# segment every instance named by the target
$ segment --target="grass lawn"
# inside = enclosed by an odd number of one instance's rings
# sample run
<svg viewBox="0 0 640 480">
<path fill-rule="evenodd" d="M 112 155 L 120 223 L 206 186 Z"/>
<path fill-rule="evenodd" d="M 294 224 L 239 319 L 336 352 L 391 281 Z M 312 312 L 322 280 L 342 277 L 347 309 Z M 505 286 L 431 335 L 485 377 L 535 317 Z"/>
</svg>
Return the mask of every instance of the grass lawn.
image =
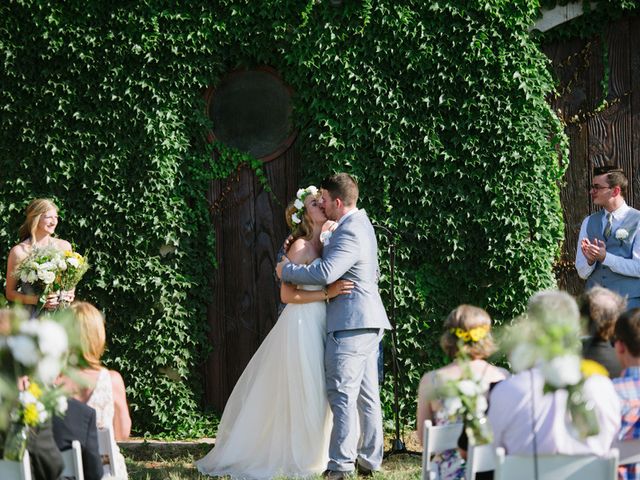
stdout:
<svg viewBox="0 0 640 480">
<path fill-rule="evenodd" d="M 130 480 L 136 480 L 199 480 L 212 478 L 199 474 L 192 463 L 206 454 L 211 448 L 210 444 L 194 442 L 187 444 L 183 443 L 169 444 L 143 444 L 133 447 L 125 446 L 122 450 L 125 456 Z M 378 480 L 395 480 L 416 479 L 420 478 L 421 468 L 421 457 L 402 454 L 397 454 L 385 459 L 383 465 L 384 473 L 374 475 Z M 407 434 L 405 439 L 407 443 L 407 449 L 414 451 L 419 451 L 418 444 L 410 439 L 411 435 Z M 386 447 L 389 448 L 388 440 Z"/>
</svg>

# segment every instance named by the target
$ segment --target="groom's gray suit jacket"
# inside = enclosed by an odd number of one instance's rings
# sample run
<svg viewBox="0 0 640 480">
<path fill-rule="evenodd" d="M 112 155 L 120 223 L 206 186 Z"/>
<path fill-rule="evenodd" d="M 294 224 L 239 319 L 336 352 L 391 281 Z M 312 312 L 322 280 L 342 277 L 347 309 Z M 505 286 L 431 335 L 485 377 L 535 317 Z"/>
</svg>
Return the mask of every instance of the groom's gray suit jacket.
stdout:
<svg viewBox="0 0 640 480">
<path fill-rule="evenodd" d="M 339 295 L 330 301 L 327 310 L 327 332 L 365 328 L 376 328 L 391 329 L 378 289 L 379 268 L 377 254 L 377 243 L 373 227 L 365 211 L 358 210 L 340 222 L 323 249 L 322 260 L 311 265 L 286 264 L 282 271 L 282 280 L 299 285 L 327 285 L 339 279 L 352 280 L 356 285 L 349 295 Z"/>
</svg>

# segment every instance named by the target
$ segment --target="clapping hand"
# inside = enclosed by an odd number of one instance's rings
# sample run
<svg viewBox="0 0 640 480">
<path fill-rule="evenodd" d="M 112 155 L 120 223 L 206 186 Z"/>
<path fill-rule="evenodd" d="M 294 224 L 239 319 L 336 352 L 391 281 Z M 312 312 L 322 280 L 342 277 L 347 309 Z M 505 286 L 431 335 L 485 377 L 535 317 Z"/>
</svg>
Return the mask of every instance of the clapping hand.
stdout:
<svg viewBox="0 0 640 480">
<path fill-rule="evenodd" d="M 601 262 L 605 260 L 606 254 L 606 246 L 605 242 L 596 238 L 595 237 L 592 243 L 588 238 L 584 238 L 581 243 L 581 249 L 583 254 L 587 260 L 589 265 L 593 265 L 597 261 Z"/>
</svg>

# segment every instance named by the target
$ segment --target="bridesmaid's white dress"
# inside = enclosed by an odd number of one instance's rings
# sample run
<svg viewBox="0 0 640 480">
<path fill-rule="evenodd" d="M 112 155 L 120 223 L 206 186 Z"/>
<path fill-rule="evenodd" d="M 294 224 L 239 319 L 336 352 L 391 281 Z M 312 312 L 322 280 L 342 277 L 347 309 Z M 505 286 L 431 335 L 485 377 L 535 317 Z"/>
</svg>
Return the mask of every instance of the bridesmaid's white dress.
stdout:
<svg viewBox="0 0 640 480">
<path fill-rule="evenodd" d="M 325 470 L 328 462 L 328 449 L 331 426 L 331 416 L 326 396 L 324 365 L 324 346 L 326 335 L 326 307 L 324 301 L 306 304 L 290 304 L 286 306 L 278 320 L 249 363 L 235 386 L 222 415 L 214 448 L 196 464 L 199 471 L 207 475 L 252 479 L 264 479 L 283 476 L 290 477 L 304 477 L 319 474 Z M 319 288 L 306 286 L 307 290 Z"/>
</svg>

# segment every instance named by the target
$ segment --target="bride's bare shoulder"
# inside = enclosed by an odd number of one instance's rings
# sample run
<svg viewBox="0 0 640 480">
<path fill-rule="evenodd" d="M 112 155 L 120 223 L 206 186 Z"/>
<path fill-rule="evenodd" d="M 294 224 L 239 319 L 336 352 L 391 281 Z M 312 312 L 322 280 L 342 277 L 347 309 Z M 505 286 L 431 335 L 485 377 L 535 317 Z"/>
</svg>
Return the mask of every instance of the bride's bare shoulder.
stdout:
<svg viewBox="0 0 640 480">
<path fill-rule="evenodd" d="M 293 243 L 287 253 L 287 255 L 290 261 L 298 264 L 309 263 L 317 256 L 315 252 L 314 248 L 311 242 L 302 238 L 297 238 Z"/>
</svg>

